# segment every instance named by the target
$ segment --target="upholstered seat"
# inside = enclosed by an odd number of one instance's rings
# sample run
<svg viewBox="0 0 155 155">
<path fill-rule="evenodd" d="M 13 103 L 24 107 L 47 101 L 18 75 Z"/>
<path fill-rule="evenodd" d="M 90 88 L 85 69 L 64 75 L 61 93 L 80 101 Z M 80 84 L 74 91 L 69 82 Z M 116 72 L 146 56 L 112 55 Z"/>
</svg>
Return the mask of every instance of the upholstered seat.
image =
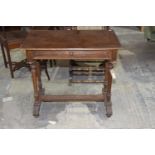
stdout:
<svg viewBox="0 0 155 155">
<path fill-rule="evenodd" d="M 12 49 L 10 53 L 11 57 L 13 62 L 18 62 L 18 61 L 26 59 L 25 50 L 23 50 L 19 48 L 15 49 Z"/>
</svg>

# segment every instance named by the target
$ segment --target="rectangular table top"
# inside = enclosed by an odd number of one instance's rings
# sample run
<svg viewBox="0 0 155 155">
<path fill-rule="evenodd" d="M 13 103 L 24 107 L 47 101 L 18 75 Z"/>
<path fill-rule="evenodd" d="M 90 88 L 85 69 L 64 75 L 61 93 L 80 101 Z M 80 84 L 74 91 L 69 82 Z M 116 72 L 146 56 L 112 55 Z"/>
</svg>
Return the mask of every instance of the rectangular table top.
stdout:
<svg viewBox="0 0 155 155">
<path fill-rule="evenodd" d="M 90 50 L 115 49 L 119 49 L 121 46 L 119 41 L 117 37 L 113 31 L 101 30 L 54 30 L 33 30 L 29 32 L 22 45 L 21 48 L 28 50 Z"/>
</svg>

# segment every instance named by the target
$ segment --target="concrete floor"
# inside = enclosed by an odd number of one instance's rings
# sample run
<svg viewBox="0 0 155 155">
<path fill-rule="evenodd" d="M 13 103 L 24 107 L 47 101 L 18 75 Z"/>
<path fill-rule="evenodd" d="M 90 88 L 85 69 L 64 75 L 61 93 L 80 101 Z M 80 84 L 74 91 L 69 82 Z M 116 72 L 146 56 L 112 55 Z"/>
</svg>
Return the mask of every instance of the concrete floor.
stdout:
<svg viewBox="0 0 155 155">
<path fill-rule="evenodd" d="M 15 79 L 10 78 L 9 70 L 4 68 L 2 57 L 0 52 L 0 128 L 43 128 L 47 129 L 54 128 L 155 128 L 155 60 L 155 43 L 145 41 L 143 33 L 138 31 L 135 27 L 113 27 L 119 38 L 123 48 L 119 52 L 117 64 L 115 67 L 115 71 L 117 79 L 112 88 L 113 115 L 110 119 L 105 116 L 105 109 L 102 103 L 97 103 L 93 102 L 88 104 L 83 104 L 82 102 L 58 103 L 42 103 L 39 119 L 32 116 L 33 92 L 30 72 L 25 67 L 15 73 Z M 75 84 L 69 88 L 68 83 L 68 67 L 58 67 L 54 68 L 49 68 L 49 72 L 52 80 L 48 82 L 43 71 L 42 79 L 47 93 L 58 94 L 66 94 L 73 93 L 71 94 L 84 93 L 88 94 L 91 93 L 100 93 L 101 91 L 102 85 L 98 84 L 98 85 L 91 84 L 87 85 Z M 13 100 L 8 102 L 2 102 L 2 99 L 8 96 L 13 97 Z"/>
</svg>

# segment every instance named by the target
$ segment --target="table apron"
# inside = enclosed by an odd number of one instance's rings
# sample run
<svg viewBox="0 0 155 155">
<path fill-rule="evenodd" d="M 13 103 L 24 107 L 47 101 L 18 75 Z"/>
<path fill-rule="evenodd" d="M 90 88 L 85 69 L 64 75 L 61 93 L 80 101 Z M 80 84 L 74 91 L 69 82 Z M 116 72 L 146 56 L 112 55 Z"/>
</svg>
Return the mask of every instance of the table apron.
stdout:
<svg viewBox="0 0 155 155">
<path fill-rule="evenodd" d="M 59 59 L 63 60 L 64 58 L 64 60 L 69 59 L 78 59 L 82 60 L 83 58 L 83 60 L 88 59 L 93 60 L 97 59 L 98 60 L 111 60 L 113 59 L 113 55 L 115 51 L 111 50 L 106 50 L 104 51 L 31 51 L 30 57 L 31 60 L 34 59 L 38 60 L 43 59 L 41 60 L 46 59 Z M 30 51 L 29 52 L 30 54 Z"/>
</svg>

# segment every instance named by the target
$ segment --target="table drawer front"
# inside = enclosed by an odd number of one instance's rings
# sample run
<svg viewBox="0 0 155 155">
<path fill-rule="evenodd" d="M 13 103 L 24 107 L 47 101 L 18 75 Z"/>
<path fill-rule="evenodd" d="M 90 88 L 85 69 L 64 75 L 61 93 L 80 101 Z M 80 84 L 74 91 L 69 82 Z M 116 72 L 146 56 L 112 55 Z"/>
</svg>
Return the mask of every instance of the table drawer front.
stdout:
<svg viewBox="0 0 155 155">
<path fill-rule="evenodd" d="M 95 59 L 110 59 L 111 57 L 110 51 L 75 51 L 77 52 L 73 52 L 72 56 L 73 54 L 73 58 L 74 57 L 81 59 L 88 59 L 86 58 Z"/>
<path fill-rule="evenodd" d="M 63 59 L 63 56 L 69 56 L 69 52 L 67 51 L 49 51 L 43 50 L 45 51 L 33 51 L 33 55 L 34 57 L 39 56 L 45 57 L 43 56 L 50 57 L 62 57 Z"/>
<path fill-rule="evenodd" d="M 33 51 L 33 55 L 34 59 L 41 59 L 39 58 L 46 59 L 111 59 L 112 55 L 112 52 L 110 51 L 35 51 L 34 53 Z"/>
</svg>

